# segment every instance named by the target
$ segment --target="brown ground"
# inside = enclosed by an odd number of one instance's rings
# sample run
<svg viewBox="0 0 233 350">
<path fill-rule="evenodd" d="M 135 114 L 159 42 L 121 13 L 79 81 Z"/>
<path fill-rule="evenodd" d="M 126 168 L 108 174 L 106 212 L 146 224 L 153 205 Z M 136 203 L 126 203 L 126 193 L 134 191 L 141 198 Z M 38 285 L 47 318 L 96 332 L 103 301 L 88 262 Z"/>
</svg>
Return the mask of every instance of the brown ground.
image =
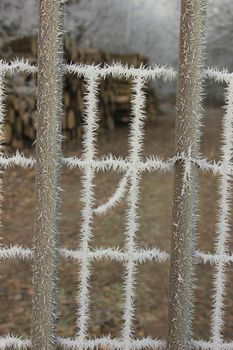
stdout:
<svg viewBox="0 0 233 350">
<path fill-rule="evenodd" d="M 167 329 L 168 269 L 168 264 L 157 264 L 151 263 L 140 265 L 138 271 L 135 327 L 136 335 L 166 338 Z M 116 263 L 100 262 L 94 264 L 92 269 L 91 286 L 90 336 L 112 335 L 119 336 L 121 327 L 121 307 L 123 294 L 122 281 L 123 267 Z M 142 183 L 140 208 L 141 226 L 138 236 L 138 245 L 150 247 L 154 246 L 169 250 L 169 237 L 171 225 L 172 175 L 144 174 Z M 6 172 L 4 176 L 4 190 L 2 244 L 16 243 L 30 246 L 33 233 L 33 209 L 34 199 L 33 188 L 34 174 L 32 170 L 13 169 Z M 30 336 L 31 288 L 31 267 L 29 263 L 3 262 L 0 267 L 1 282 L 0 297 L 0 334 L 11 333 L 26 336 Z M 62 169 L 62 192 L 61 241 L 66 247 L 79 248 L 80 209 L 80 174 L 78 170 Z M 78 264 L 67 262 L 61 264 L 58 303 L 58 335 L 63 336 L 73 336 L 75 332 L 75 324 L 77 280 L 79 269 Z M 200 198 L 200 218 L 198 244 L 201 249 L 213 251 L 216 220 L 217 178 L 210 174 L 200 174 L 201 193 Z M 197 279 L 195 293 L 194 333 L 196 338 L 208 338 L 210 331 L 210 304 L 212 288 L 211 279 L 213 268 L 202 264 L 197 270 Z M 105 216 L 96 218 L 94 223 L 95 233 L 92 246 L 122 246 L 124 240 L 125 204 L 120 204 Z M 146 126 L 146 134 L 145 153 L 167 157 L 173 155 L 174 135 L 174 117 L 158 117 L 155 123 Z M 222 113 L 221 109 L 209 110 L 204 122 L 202 149 L 204 155 L 210 159 L 217 159 L 219 152 L 220 129 Z M 100 135 L 99 144 L 100 153 L 105 154 L 109 152 L 118 155 L 125 155 L 127 147 L 127 128 L 120 127 L 111 135 Z M 98 204 L 104 202 L 113 191 L 119 179 L 119 175 L 112 173 L 98 174 L 96 178 L 96 195 Z M 225 336 L 228 340 L 233 337 L 233 274 L 229 268 L 228 278 L 226 323 L 225 328 Z M 65 150 L 66 154 L 80 154 L 80 145 L 73 145 Z"/>
</svg>

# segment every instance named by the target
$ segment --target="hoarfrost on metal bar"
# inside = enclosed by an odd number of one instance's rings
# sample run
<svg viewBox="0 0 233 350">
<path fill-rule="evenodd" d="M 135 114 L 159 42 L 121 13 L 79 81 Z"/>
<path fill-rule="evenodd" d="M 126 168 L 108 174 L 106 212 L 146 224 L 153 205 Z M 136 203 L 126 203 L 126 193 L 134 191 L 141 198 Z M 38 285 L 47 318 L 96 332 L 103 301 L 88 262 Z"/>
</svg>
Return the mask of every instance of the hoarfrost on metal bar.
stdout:
<svg viewBox="0 0 233 350">
<path fill-rule="evenodd" d="M 209 263 L 215 266 L 212 323 L 212 337 L 209 341 L 199 340 L 192 340 L 193 349 L 208 349 L 233 350 L 233 342 L 225 342 L 222 336 L 222 330 L 225 307 L 224 303 L 225 285 L 225 265 L 233 263 L 233 254 L 229 253 L 227 242 L 229 226 L 230 196 L 230 186 L 233 169 L 232 159 L 233 152 L 233 74 L 225 70 L 220 71 L 216 68 L 209 68 L 202 73 L 206 79 L 212 79 L 217 83 L 226 83 L 226 111 L 223 121 L 223 134 L 222 157 L 219 162 L 209 161 L 203 158 L 193 159 L 190 154 L 177 154 L 173 157 L 168 159 L 161 159 L 153 155 L 144 159 L 141 154 L 143 143 L 143 129 L 145 97 L 143 90 L 143 86 L 146 80 L 162 79 L 169 82 L 177 77 L 173 68 L 155 66 L 135 68 L 116 63 L 110 66 L 78 65 L 64 65 L 64 71 L 68 74 L 72 74 L 85 79 L 87 88 L 85 99 L 85 118 L 84 151 L 81 157 L 62 157 L 63 166 L 71 168 L 78 168 L 83 172 L 82 187 L 82 198 L 84 205 L 82 214 L 81 249 L 73 250 L 64 247 L 60 247 L 60 257 L 67 260 L 79 261 L 81 268 L 79 279 L 80 286 L 77 298 L 78 305 L 77 324 L 77 337 L 73 339 L 68 339 L 57 338 L 57 342 L 63 349 L 95 349 L 101 346 L 111 349 L 166 349 L 166 341 L 147 338 L 135 339 L 133 333 L 132 320 L 134 316 L 134 287 L 137 265 L 149 262 L 164 263 L 169 260 L 169 254 L 155 247 L 150 249 L 135 247 L 135 237 L 137 233 L 138 221 L 137 205 L 139 198 L 139 188 L 140 178 L 143 172 L 169 172 L 173 170 L 174 165 L 178 160 L 185 163 L 184 185 L 189 187 L 190 171 L 191 163 L 195 164 L 200 171 L 211 172 L 220 177 L 219 189 L 220 195 L 216 246 L 216 250 L 214 254 L 197 250 L 195 256 L 198 263 Z M 123 264 L 125 268 L 124 281 L 125 295 L 123 309 L 123 325 L 121 337 L 113 339 L 109 337 L 98 338 L 91 340 L 86 337 L 87 333 L 89 304 L 89 277 L 91 273 L 90 263 L 105 259 Z M 125 79 L 133 79 L 132 88 L 132 120 L 130 126 L 129 149 L 129 156 L 125 158 L 115 157 L 111 154 L 97 158 L 95 148 L 97 123 L 98 85 L 99 79 L 105 79 L 109 77 L 115 77 Z M 127 196 L 128 207 L 126 215 L 127 224 L 125 245 L 124 249 L 114 248 L 107 248 L 91 249 L 90 244 L 93 233 L 92 222 L 94 215 L 103 215 L 121 202 Z M 24 60 L 15 60 L 11 62 L 0 61 L 0 136 L 2 141 L 5 109 L 4 100 L 6 92 L 4 86 L 4 79 L 5 75 L 22 74 L 33 74 L 37 73 L 37 67 Z M 122 177 L 114 193 L 106 202 L 97 207 L 95 203 L 93 180 L 96 172 L 111 170 L 122 173 Z M 0 164 L 2 171 L 12 167 L 34 168 L 35 164 L 35 159 L 18 152 L 9 157 L 5 155 L 1 146 L 0 155 Z M 15 245 L 7 247 L 3 245 L 0 249 L 0 260 L 18 259 L 31 261 L 33 257 L 33 249 Z M 31 348 L 31 342 L 12 335 L 0 336 L 0 349 L 6 349 L 10 347 L 18 350 Z M 2 184 L 0 180 L 0 201 L 3 192 Z"/>
</svg>

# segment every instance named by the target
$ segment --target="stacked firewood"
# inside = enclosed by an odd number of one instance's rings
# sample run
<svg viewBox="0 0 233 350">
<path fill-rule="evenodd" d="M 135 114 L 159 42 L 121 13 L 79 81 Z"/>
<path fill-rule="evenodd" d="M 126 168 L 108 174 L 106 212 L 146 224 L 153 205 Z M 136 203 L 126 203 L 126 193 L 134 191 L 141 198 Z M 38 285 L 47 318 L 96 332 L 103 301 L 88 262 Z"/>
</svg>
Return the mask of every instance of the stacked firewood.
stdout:
<svg viewBox="0 0 233 350">
<path fill-rule="evenodd" d="M 20 149 L 26 146 L 31 146 L 35 140 L 36 134 L 36 77 L 27 77 L 22 75 L 18 75 L 7 79 L 6 123 L 4 127 L 5 133 L 5 144 Z M 109 130 L 113 130 L 116 123 L 128 123 L 130 118 L 131 82 L 126 80 L 109 78 L 100 82 L 99 105 L 99 116 L 101 127 Z M 63 101 L 64 109 L 62 120 L 63 135 L 65 140 L 73 140 L 81 137 L 84 114 L 84 102 L 83 97 L 85 93 L 85 85 L 84 80 L 67 74 L 64 78 L 64 88 Z M 66 62 L 92 64 L 120 62 L 137 67 L 143 64 L 147 64 L 147 60 L 143 57 L 138 55 L 115 55 L 99 51 L 93 48 L 79 48 L 74 40 L 66 35 L 64 44 L 65 58 Z M 12 42 L 10 47 L 12 54 L 8 56 L 8 59 L 15 57 L 26 57 L 32 63 L 36 63 L 37 43 L 35 38 L 25 38 Z M 153 88 L 148 84 L 145 89 L 147 94 L 147 101 L 146 112 L 149 119 L 153 119 L 156 114 L 157 104 Z"/>
</svg>

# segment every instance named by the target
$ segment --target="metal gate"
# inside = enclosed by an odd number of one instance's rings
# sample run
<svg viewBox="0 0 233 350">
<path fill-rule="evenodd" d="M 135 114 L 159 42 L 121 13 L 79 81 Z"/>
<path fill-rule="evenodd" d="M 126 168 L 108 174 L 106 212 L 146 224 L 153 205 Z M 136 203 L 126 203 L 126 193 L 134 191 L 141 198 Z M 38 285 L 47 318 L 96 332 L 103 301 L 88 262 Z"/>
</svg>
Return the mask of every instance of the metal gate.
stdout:
<svg viewBox="0 0 233 350">
<path fill-rule="evenodd" d="M 203 60 L 204 43 L 205 0 L 182 0 L 181 13 L 180 53 L 178 74 L 170 68 L 154 66 L 150 68 L 142 67 L 138 69 L 118 64 L 103 67 L 79 64 L 64 65 L 62 52 L 63 40 L 63 22 L 64 2 L 56 0 L 40 0 L 40 27 L 38 41 L 38 68 L 23 60 L 0 64 L 0 137 L 4 133 L 4 77 L 19 72 L 26 74 L 38 74 L 37 138 L 36 145 L 36 158 L 27 158 L 18 153 L 8 159 L 1 148 L 0 163 L 3 170 L 12 166 L 35 167 L 36 175 L 35 231 L 32 250 L 19 246 L 5 247 L 0 249 L 0 259 L 20 259 L 33 260 L 33 289 L 32 334 L 30 341 L 7 335 L 0 338 L 0 350 L 9 348 L 41 350 L 59 347 L 66 349 L 120 349 L 124 350 L 155 349 L 183 350 L 190 349 L 233 349 L 233 341 L 226 343 L 222 336 L 224 315 L 225 269 L 226 265 L 233 262 L 233 256 L 228 253 L 229 218 L 231 193 L 233 144 L 233 74 L 215 69 L 204 69 Z M 163 172 L 174 171 L 174 197 L 173 222 L 171 240 L 171 259 L 168 253 L 157 248 L 149 249 L 138 248 L 135 243 L 135 238 L 138 228 L 138 209 L 139 187 L 142 174 L 147 171 L 154 172 Z M 171 260 L 169 314 L 169 332 L 167 341 L 149 338 L 135 339 L 133 327 L 135 291 L 134 287 L 138 264 L 148 262 L 162 263 Z M 124 290 L 123 321 L 121 337 L 114 339 L 104 337 L 92 339 L 87 337 L 88 315 L 90 298 L 89 286 L 90 267 L 96 260 L 107 259 L 118 262 L 124 266 Z M 132 115 L 129 134 L 129 150 L 127 158 L 116 158 L 111 155 L 99 158 L 96 153 L 96 131 L 98 127 L 98 90 L 101 79 L 115 77 L 132 80 Z M 142 154 L 146 96 L 142 89 L 148 80 L 174 80 L 178 76 L 176 132 L 176 152 L 174 158 L 163 160 L 156 157 L 143 158 Z M 85 107 L 85 126 L 82 157 L 62 157 L 61 149 L 62 74 L 70 74 L 84 78 L 86 86 Z M 199 151 L 200 136 L 202 87 L 204 79 L 212 79 L 219 83 L 226 83 L 226 111 L 223 121 L 221 160 L 218 164 L 202 158 Z M 82 170 L 82 220 L 80 250 L 71 250 L 59 246 L 59 227 L 60 173 L 61 166 L 76 167 Z M 59 258 L 77 260 L 80 264 L 77 323 L 77 336 L 73 339 L 58 338 L 55 333 L 56 287 L 58 277 L 57 266 Z M 219 204 L 217 238 L 214 254 L 204 253 L 196 248 L 196 212 L 198 193 L 198 175 L 200 171 L 212 172 L 219 176 Z M 192 332 L 192 300 L 193 278 L 196 263 L 207 263 L 214 264 L 214 285 L 211 336 L 210 341 L 196 340 Z M 91 245 L 93 231 L 92 222 L 95 215 L 103 214 L 115 205 L 127 195 L 127 216 L 124 251 L 112 248 L 92 250 Z M 111 170 L 122 173 L 122 178 L 113 196 L 101 206 L 95 207 L 95 195 L 93 183 L 96 172 L 100 170 L 106 171 Z"/>
</svg>

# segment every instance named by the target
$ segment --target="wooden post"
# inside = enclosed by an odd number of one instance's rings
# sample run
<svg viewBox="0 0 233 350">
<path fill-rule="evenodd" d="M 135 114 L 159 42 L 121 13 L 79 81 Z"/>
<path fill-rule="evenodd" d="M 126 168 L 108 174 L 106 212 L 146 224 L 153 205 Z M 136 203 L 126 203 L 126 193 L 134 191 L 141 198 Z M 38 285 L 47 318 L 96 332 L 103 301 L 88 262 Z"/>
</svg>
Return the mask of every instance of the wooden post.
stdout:
<svg viewBox="0 0 233 350">
<path fill-rule="evenodd" d="M 198 187 L 197 174 L 197 170 L 191 159 L 198 157 L 199 151 L 201 107 L 202 77 L 204 25 L 205 19 L 205 0 L 181 0 L 181 7 L 180 42 L 177 99 L 176 134 L 176 153 L 181 159 L 176 162 L 174 172 L 173 222 L 171 242 L 170 296 L 169 305 L 169 317 L 168 350 L 186 350 L 191 349 L 192 305 L 192 280 L 194 269 L 194 251 L 196 239 L 196 199 Z"/>
<path fill-rule="evenodd" d="M 58 0 L 40 0 L 40 17 L 38 43 L 38 94 L 37 117 L 36 163 L 35 195 L 36 194 L 34 247 L 33 280 L 32 321 L 32 350 L 45 350 L 54 349 L 55 345 L 55 337 L 54 332 L 55 324 L 56 286 L 58 255 L 58 231 L 59 203 L 59 191 L 61 156 L 60 152 L 61 142 L 61 121 L 62 99 L 62 75 L 63 53 L 63 2 Z"/>
</svg>

